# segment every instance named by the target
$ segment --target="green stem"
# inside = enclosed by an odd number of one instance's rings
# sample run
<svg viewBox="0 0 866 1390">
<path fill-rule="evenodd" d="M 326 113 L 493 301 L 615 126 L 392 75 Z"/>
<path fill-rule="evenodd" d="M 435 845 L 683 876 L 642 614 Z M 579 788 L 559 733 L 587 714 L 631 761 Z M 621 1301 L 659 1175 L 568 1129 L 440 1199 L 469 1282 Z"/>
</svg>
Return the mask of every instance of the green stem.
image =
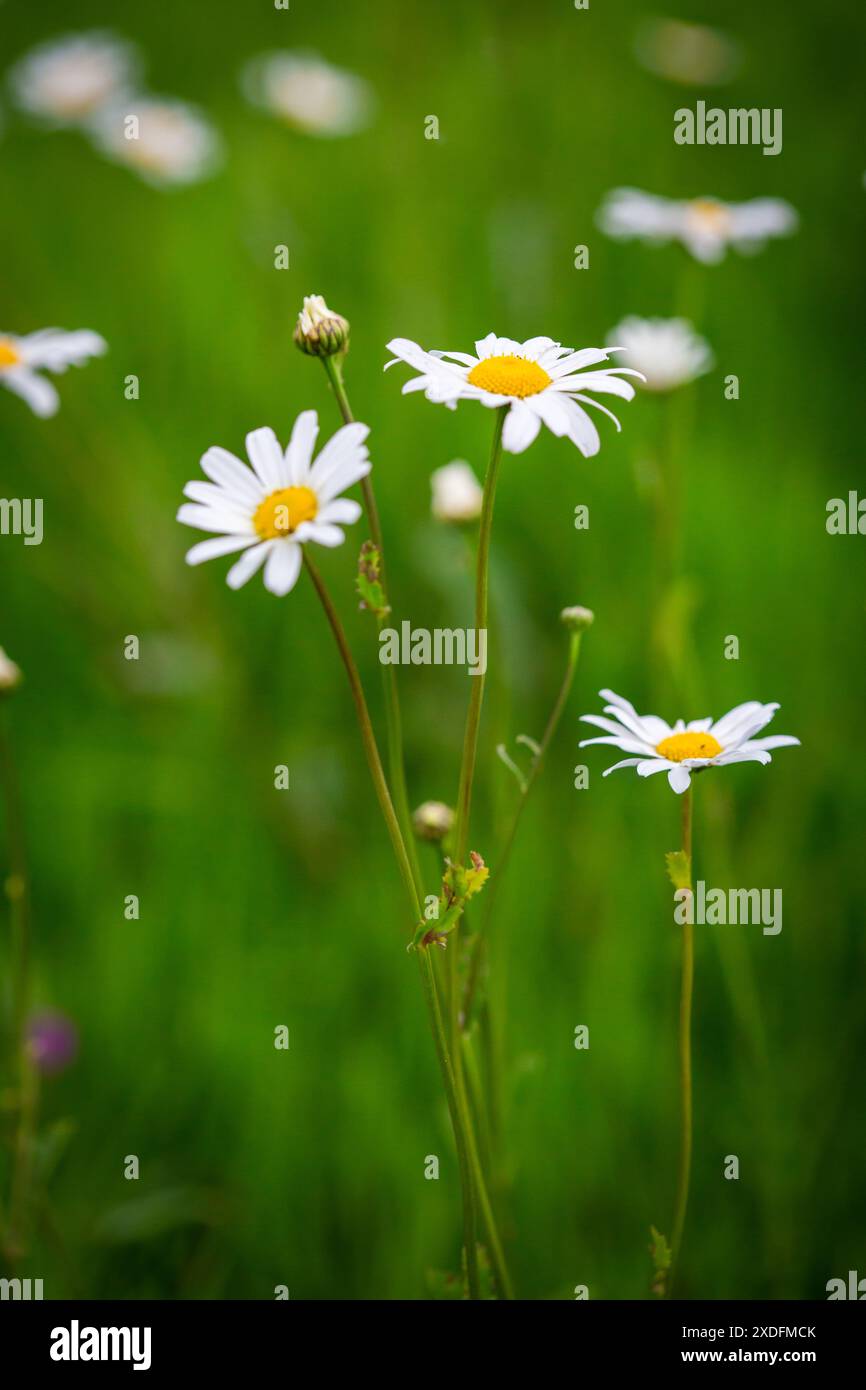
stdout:
<svg viewBox="0 0 866 1390">
<path fill-rule="evenodd" d="M 422 893 L 422 876 L 412 827 L 404 760 L 402 722 L 396 668 L 392 663 L 382 667 L 385 702 L 389 773 L 395 808 L 401 828 L 419 895 Z M 378 552 L 382 587 L 387 598 L 388 590 L 383 539 L 377 504 L 370 473 L 361 480 L 361 489 L 372 541 Z M 340 356 L 321 358 L 345 424 L 353 423 L 355 418 L 353 414 L 344 382 Z M 378 629 L 381 633 L 384 618 L 377 620 Z"/>
<path fill-rule="evenodd" d="M 30 899 L 20 793 L 5 709 L 0 709 L 0 778 L 6 826 L 9 866 L 5 891 L 10 905 L 12 976 L 12 1052 L 18 1079 L 18 1120 L 14 1146 L 8 1222 L 4 1244 L 9 1263 L 20 1257 L 25 1246 L 37 1104 L 37 1078 L 27 1044 L 30 980 Z"/>
<path fill-rule="evenodd" d="M 370 772 L 416 921 L 421 918 L 421 906 L 412 871 L 385 777 L 359 674 L 340 620 L 321 577 L 304 549 L 304 562 L 331 627 L 349 682 Z M 426 965 L 422 965 L 422 975 L 431 1028 L 445 1088 L 460 1168 L 468 1281 L 471 1298 L 478 1298 L 480 1290 L 478 1274 L 472 1163 L 470 1157 L 471 1130 L 465 1105 L 461 1101 L 444 1033 L 435 982 L 428 950 L 423 949 Z"/>
<path fill-rule="evenodd" d="M 475 624 L 476 636 L 487 629 L 488 620 L 489 570 L 489 555 L 495 493 L 502 452 L 502 435 L 507 406 L 497 409 L 491 454 L 484 484 L 482 509 L 479 526 L 476 580 Z M 472 794 L 485 675 L 480 673 L 471 677 L 471 690 L 465 728 L 462 760 L 454 830 L 455 861 L 460 865 L 464 864 L 467 850 Z"/>
<path fill-rule="evenodd" d="M 688 1202 L 692 1149 L 692 1082 L 691 1027 L 694 968 L 694 935 L 692 923 L 683 923 L 683 953 L 681 995 L 679 1019 L 679 1060 L 681 1103 L 681 1125 L 679 1165 L 672 1233 L 670 1274 L 667 1283 L 667 1296 L 671 1296 L 682 1240 Z M 692 790 L 691 786 L 683 793 L 682 816 L 682 851 L 688 863 L 689 891 L 693 891 L 692 854 Z"/>
<path fill-rule="evenodd" d="M 468 1022 L 478 983 L 484 950 L 498 890 L 507 868 L 519 825 L 529 797 L 558 726 L 570 693 L 578 663 L 582 632 L 571 632 L 566 669 L 554 704 L 547 721 L 541 741 L 519 795 L 503 846 L 490 876 L 481 921 L 472 941 L 468 980 L 463 1005 L 463 1015 Z"/>
</svg>

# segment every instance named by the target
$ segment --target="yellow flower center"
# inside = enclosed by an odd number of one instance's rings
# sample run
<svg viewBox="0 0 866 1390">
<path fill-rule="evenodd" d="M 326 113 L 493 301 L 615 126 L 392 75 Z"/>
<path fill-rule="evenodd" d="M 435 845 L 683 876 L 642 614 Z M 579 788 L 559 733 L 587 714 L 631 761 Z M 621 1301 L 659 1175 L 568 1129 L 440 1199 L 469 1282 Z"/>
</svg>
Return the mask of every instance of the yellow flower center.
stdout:
<svg viewBox="0 0 866 1390">
<path fill-rule="evenodd" d="M 689 212 L 693 222 L 700 230 L 723 235 L 729 230 L 731 220 L 729 209 L 722 204 L 712 199 L 696 199 L 691 202 Z"/>
<path fill-rule="evenodd" d="M 301 523 L 315 519 L 318 509 L 318 500 L 315 493 L 308 487 L 301 486 L 281 489 L 272 493 L 259 504 L 253 518 L 255 528 L 262 540 L 278 539 L 294 532 Z"/>
<path fill-rule="evenodd" d="M 524 398 L 539 393 L 551 384 L 551 376 L 536 362 L 513 355 L 499 355 L 482 360 L 469 372 L 467 381 L 477 387 L 494 394 Z"/>
<path fill-rule="evenodd" d="M 722 747 L 711 733 L 684 732 L 667 736 L 656 747 L 656 752 L 662 757 L 678 763 L 688 759 L 707 759 L 715 757 L 723 751 Z"/>
<path fill-rule="evenodd" d="M 10 341 L 5 339 L 0 339 L 0 370 L 14 366 L 20 363 L 21 360 L 20 355 Z"/>
</svg>

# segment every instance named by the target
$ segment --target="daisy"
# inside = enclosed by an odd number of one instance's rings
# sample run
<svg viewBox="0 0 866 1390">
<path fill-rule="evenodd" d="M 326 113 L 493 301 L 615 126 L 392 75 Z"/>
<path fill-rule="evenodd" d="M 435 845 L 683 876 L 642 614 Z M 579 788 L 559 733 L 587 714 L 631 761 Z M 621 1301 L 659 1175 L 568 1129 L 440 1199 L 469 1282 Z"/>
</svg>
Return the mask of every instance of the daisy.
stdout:
<svg viewBox="0 0 866 1390">
<path fill-rule="evenodd" d="M 86 330 L 67 332 L 54 328 L 49 328 L 21 337 L 0 333 L 0 384 L 24 399 L 38 417 L 48 417 L 55 414 L 61 402 L 54 385 L 38 374 L 39 369 L 61 374 L 70 365 L 81 365 L 90 358 L 104 353 L 108 349 L 105 340 L 97 333 Z"/>
<path fill-rule="evenodd" d="M 126 104 L 116 104 L 102 112 L 92 126 L 94 142 L 109 158 L 134 170 L 142 179 L 156 187 L 190 184 L 208 176 L 220 161 L 220 139 L 209 121 L 199 109 L 185 102 L 169 97 L 137 97 Z"/>
<path fill-rule="evenodd" d="M 619 188 L 608 195 L 597 216 L 599 226 L 610 236 L 620 239 L 640 238 L 656 244 L 678 239 L 696 259 L 705 263 L 717 263 L 723 259 L 730 245 L 746 255 L 761 250 L 767 239 L 792 234 L 798 225 L 798 215 L 788 202 L 775 198 L 757 198 L 737 205 L 706 196 L 681 202 L 629 188 Z"/>
<path fill-rule="evenodd" d="M 642 372 L 647 391 L 664 392 L 691 381 L 713 367 L 713 354 L 708 344 L 685 319 L 644 318 L 629 316 L 609 334 L 609 341 L 620 344 L 626 363 Z"/>
<path fill-rule="evenodd" d="M 59 126 L 77 125 L 87 121 L 109 101 L 118 97 L 129 86 L 138 65 L 132 46 L 108 33 L 94 31 L 67 35 L 44 43 L 18 61 L 10 71 L 9 81 L 14 101 L 23 110 Z"/>
<path fill-rule="evenodd" d="M 641 24 L 635 44 L 636 57 L 643 67 L 660 77 L 687 85 L 719 85 L 731 80 L 740 65 L 740 51 L 737 44 L 721 31 L 702 25 L 670 19 L 652 18 Z"/>
<path fill-rule="evenodd" d="M 0 695 L 16 688 L 21 682 L 23 678 L 20 668 L 6 653 L 4 649 L 0 646 Z"/>
<path fill-rule="evenodd" d="M 430 479 L 432 496 L 431 509 L 434 520 L 458 524 L 472 522 L 480 517 L 483 501 L 483 489 L 471 467 L 465 460 L 455 460 L 433 471 Z"/>
<path fill-rule="evenodd" d="M 766 764 L 771 761 L 770 750 L 786 746 L 799 746 L 800 741 L 793 736 L 778 735 L 765 738 L 754 738 L 773 717 L 780 705 L 749 702 L 736 706 L 715 723 L 710 717 L 686 723 L 679 719 L 673 727 L 657 716 L 639 716 L 629 702 L 609 690 L 601 690 L 601 697 L 611 702 L 604 707 L 609 718 L 593 715 L 582 716 L 582 721 L 605 730 L 605 736 L 582 741 L 580 747 L 610 743 L 626 753 L 640 755 L 627 758 L 605 770 L 604 776 L 620 768 L 635 767 L 639 776 L 646 777 L 667 770 L 669 784 L 677 794 L 688 790 L 692 774 L 708 767 L 750 761 Z"/>
<path fill-rule="evenodd" d="M 476 356 L 461 352 L 427 351 L 411 340 L 395 338 L 387 346 L 395 355 L 385 369 L 403 360 L 422 374 L 404 383 L 403 394 L 422 390 L 429 400 L 455 409 L 459 399 L 475 400 L 491 409 L 509 405 L 501 439 L 506 452 L 521 453 L 534 441 L 543 422 L 556 436 L 567 436 L 587 458 L 598 453 L 601 443 L 594 423 L 583 406 L 592 405 L 611 418 L 619 431 L 621 425 L 614 415 L 585 392 L 609 393 L 630 401 L 635 393 L 632 385 L 620 377 L 641 375 L 633 369 L 618 367 L 587 371 L 581 370 L 608 360 L 612 349 L 588 348 L 576 352 L 546 337 L 535 337 L 523 343 L 491 334 L 475 343 Z"/>
<path fill-rule="evenodd" d="M 338 496 L 372 470 L 365 442 L 370 429 L 362 423 L 352 423 L 338 430 L 312 462 L 319 427 L 316 411 L 310 410 L 298 415 L 287 450 L 283 451 L 272 429 L 260 428 L 246 435 L 246 450 L 252 469 L 224 448 L 212 447 L 202 456 L 201 467 L 211 482 L 191 481 L 183 491 L 191 501 L 181 506 L 176 517 L 181 523 L 218 534 L 192 547 L 185 559 L 192 565 L 238 551 L 245 552 L 228 573 L 227 582 L 234 590 L 243 586 L 264 563 L 264 585 L 271 592 L 282 597 L 296 584 L 302 562 L 302 545 L 311 541 L 330 548 L 342 544 L 345 538 L 341 525 L 355 523 L 362 512 L 358 502 Z"/>
<path fill-rule="evenodd" d="M 327 137 L 345 136 L 355 133 L 369 123 L 373 105 L 371 90 L 362 78 L 331 65 L 315 53 L 276 51 L 256 57 L 244 67 L 241 77 L 242 88 L 250 101 L 307 133 Z"/>
</svg>

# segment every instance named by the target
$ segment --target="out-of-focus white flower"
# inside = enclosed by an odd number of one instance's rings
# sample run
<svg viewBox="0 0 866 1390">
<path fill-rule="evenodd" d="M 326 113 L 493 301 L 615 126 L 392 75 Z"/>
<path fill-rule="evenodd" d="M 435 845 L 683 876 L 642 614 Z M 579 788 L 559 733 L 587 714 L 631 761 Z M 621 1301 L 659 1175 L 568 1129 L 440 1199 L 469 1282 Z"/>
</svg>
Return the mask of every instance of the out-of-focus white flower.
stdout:
<svg viewBox="0 0 866 1390">
<path fill-rule="evenodd" d="M 169 97 L 147 95 L 135 97 L 104 110 L 92 124 L 94 142 L 111 159 L 132 169 L 150 184 L 160 188 L 197 182 L 212 173 L 220 162 L 221 142 L 212 124 L 200 109 L 182 101 Z"/>
<path fill-rule="evenodd" d="M 275 51 L 258 56 L 245 65 L 241 75 L 242 89 L 250 101 L 307 133 L 329 137 L 350 135 L 369 125 L 374 105 L 371 88 L 361 77 L 331 65 L 317 54 L 310 52 Z"/>
<path fill-rule="evenodd" d="M 696 333 L 690 322 L 682 318 L 644 318 L 629 316 L 610 332 L 608 341 L 621 349 L 625 363 L 643 373 L 645 390 L 664 392 L 691 381 L 713 367 L 713 354 L 706 340 Z"/>
<path fill-rule="evenodd" d="M 502 431 L 502 446 L 508 453 L 521 453 L 535 441 L 543 422 L 555 436 L 569 438 L 586 458 L 597 454 L 600 448 L 600 436 L 585 406 L 590 405 L 609 416 L 620 430 L 619 420 L 588 393 L 612 394 L 631 401 L 635 388 L 621 377 L 640 375 L 630 368 L 610 367 L 585 371 L 609 359 L 606 349 L 590 348 L 575 351 L 547 337 L 537 337 L 521 342 L 491 334 L 475 343 L 476 356 L 460 351 L 426 351 L 410 339 L 394 338 L 387 346 L 396 355 L 385 370 L 401 360 L 422 374 L 405 382 L 402 394 L 423 391 L 428 400 L 455 409 L 459 400 L 473 400 L 490 409 L 508 407 Z"/>
<path fill-rule="evenodd" d="M 133 46 L 107 32 L 94 31 L 68 35 L 47 41 L 24 56 L 11 68 L 8 79 L 14 101 L 22 110 L 58 126 L 85 124 L 107 103 L 116 99 L 129 88 L 139 66 Z"/>
<path fill-rule="evenodd" d="M 67 332 L 52 327 L 21 337 L 0 333 L 0 384 L 24 399 L 37 416 L 46 417 L 54 415 L 59 407 L 59 395 L 51 382 L 38 374 L 40 369 L 62 374 L 70 365 L 82 365 L 90 358 L 104 353 L 108 346 L 101 336 L 89 330 Z"/>
<path fill-rule="evenodd" d="M 0 695 L 10 692 L 20 684 L 23 678 L 21 670 L 16 663 L 9 658 L 4 649 L 0 647 Z"/>
<path fill-rule="evenodd" d="M 739 69 L 741 60 L 739 45 L 721 31 L 702 25 L 665 18 L 655 17 L 646 20 L 639 26 L 635 43 L 636 56 L 641 65 L 658 76 L 687 85 L 720 85 L 730 80 Z"/>
<path fill-rule="evenodd" d="M 680 719 L 672 727 L 656 715 L 639 716 L 630 702 L 604 688 L 599 694 L 609 702 L 604 708 L 606 717 L 594 715 L 581 716 L 581 720 L 604 730 L 604 736 L 583 740 L 580 748 L 596 744 L 612 745 L 629 754 L 637 754 L 606 768 L 604 776 L 624 767 L 633 767 L 644 778 L 666 770 L 672 790 L 680 794 L 689 787 L 692 774 L 713 767 L 748 761 L 771 762 L 771 750 L 787 746 L 798 746 L 800 741 L 792 736 L 779 735 L 762 738 L 754 738 L 772 719 L 780 705 L 750 701 L 735 707 L 717 721 L 707 718 L 686 723 Z"/>
<path fill-rule="evenodd" d="M 432 515 L 438 521 L 454 523 L 468 523 L 477 520 L 482 511 L 483 490 L 471 466 L 465 460 L 455 460 L 435 470 L 431 475 Z"/>
<path fill-rule="evenodd" d="M 181 506 L 176 519 L 187 525 L 218 534 L 192 547 L 185 559 L 193 565 L 238 551 L 244 552 L 228 573 L 227 582 L 234 590 L 242 586 L 264 565 L 264 587 L 281 597 L 293 589 L 302 567 L 302 545 L 311 542 L 328 547 L 339 546 L 346 538 L 340 526 L 357 522 L 362 510 L 357 501 L 339 496 L 372 470 L 365 442 L 370 429 L 359 421 L 338 429 L 313 462 L 313 454 L 319 427 L 316 411 L 310 410 L 298 415 L 288 447 L 283 450 L 271 428 L 260 428 L 247 435 L 246 446 L 251 468 L 223 448 L 213 447 L 202 456 L 201 467 L 211 482 L 191 481 L 183 491 L 191 501 Z"/>
<path fill-rule="evenodd" d="M 794 233 L 798 224 L 797 212 L 786 201 L 776 198 L 756 198 L 737 205 L 709 197 L 678 201 L 629 188 L 619 188 L 608 194 L 597 215 L 598 224 L 606 234 L 619 239 L 637 238 L 658 244 L 678 239 L 695 258 L 705 263 L 717 263 L 723 259 L 730 245 L 746 255 L 760 250 L 768 239 Z"/>
</svg>

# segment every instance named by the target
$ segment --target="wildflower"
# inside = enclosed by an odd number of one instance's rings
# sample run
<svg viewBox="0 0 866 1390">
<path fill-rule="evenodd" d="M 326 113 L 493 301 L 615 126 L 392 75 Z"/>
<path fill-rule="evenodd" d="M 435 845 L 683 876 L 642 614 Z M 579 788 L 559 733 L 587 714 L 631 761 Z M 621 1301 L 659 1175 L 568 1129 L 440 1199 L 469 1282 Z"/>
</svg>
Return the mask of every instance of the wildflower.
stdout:
<svg viewBox="0 0 866 1390">
<path fill-rule="evenodd" d="M 774 716 L 780 705 L 747 702 L 734 708 L 717 721 L 707 718 L 686 723 L 680 719 L 672 727 L 656 716 L 639 716 L 629 702 L 608 690 L 601 690 L 600 695 L 610 702 L 604 708 L 610 718 L 594 715 L 581 716 L 582 720 L 605 731 L 605 736 L 582 741 L 580 747 L 596 744 L 610 744 L 633 756 L 619 762 L 605 770 L 604 776 L 622 767 L 635 767 L 639 776 L 646 777 L 667 770 L 670 787 L 681 794 L 689 787 L 692 774 L 709 767 L 749 761 L 771 762 L 770 750 L 801 743 L 796 737 L 782 735 L 755 738 Z"/>
<path fill-rule="evenodd" d="M 246 65 L 241 76 L 242 88 L 251 102 L 306 133 L 326 137 L 346 136 L 357 132 L 369 123 L 373 107 L 372 93 L 367 83 L 359 77 L 332 65 L 315 53 L 276 51 L 261 55 Z"/>
<path fill-rule="evenodd" d="M 171 97 L 145 96 L 106 108 L 93 123 L 92 132 L 95 143 L 108 158 L 131 169 L 147 182 L 158 188 L 194 183 L 206 177 L 218 166 L 221 150 L 219 137 L 208 119 L 197 107 Z"/>
<path fill-rule="evenodd" d="M 21 337 L 0 333 L 0 384 L 25 400 L 37 416 L 46 417 L 55 415 L 61 401 L 55 387 L 38 373 L 40 369 L 54 373 L 62 373 L 71 365 L 81 365 L 90 358 L 105 353 L 107 345 L 101 336 L 89 330 L 67 332 L 53 327 Z"/>
<path fill-rule="evenodd" d="M 463 460 L 455 460 L 435 470 L 431 476 L 432 501 L 431 505 L 432 515 L 437 521 L 459 524 L 472 522 L 478 519 L 482 511 L 483 490 L 474 472 L 468 463 Z"/>
<path fill-rule="evenodd" d="M 13 691 L 21 682 L 23 678 L 22 672 L 16 663 L 9 658 L 4 649 L 0 646 L 0 697 Z"/>
<path fill-rule="evenodd" d="M 397 337 L 387 345 L 395 356 L 385 369 L 401 359 L 422 374 L 404 383 L 403 394 L 422 390 L 429 401 L 455 408 L 460 399 L 474 400 L 489 408 L 508 406 L 501 439 L 506 452 L 521 453 L 534 441 L 543 422 L 555 435 L 568 437 L 587 458 L 600 450 L 598 430 L 583 406 L 592 405 L 610 417 L 620 430 L 617 417 L 585 392 L 609 393 L 631 401 L 635 390 L 622 376 L 641 376 L 635 370 L 619 367 L 583 371 L 609 359 L 610 350 L 590 347 L 576 352 L 546 337 L 535 337 L 523 343 L 491 334 L 475 343 L 476 356 L 462 352 L 424 351 L 417 343 Z"/>
<path fill-rule="evenodd" d="M 299 315 L 293 335 L 293 340 L 298 348 L 309 356 L 330 357 L 348 349 L 350 326 L 347 320 L 329 308 L 321 295 L 304 296 L 303 307 Z"/>
<path fill-rule="evenodd" d="M 138 67 L 135 52 L 131 45 L 106 32 L 94 31 L 67 35 L 48 41 L 28 53 L 13 66 L 8 77 L 14 102 L 23 110 L 58 126 L 79 125 L 85 123 L 100 109 L 127 89 Z"/>
<path fill-rule="evenodd" d="M 708 343 L 696 332 L 687 320 L 680 318 L 657 318 L 645 319 L 632 315 L 621 322 L 610 334 L 610 341 L 620 344 L 626 362 L 642 373 L 646 390 L 664 392 L 691 381 L 711 369 L 713 362 L 713 355 Z"/>
<path fill-rule="evenodd" d="M 192 547 L 185 559 L 193 565 L 241 550 L 245 552 L 230 570 L 226 579 L 231 588 L 238 589 L 264 564 L 264 586 L 275 595 L 284 596 L 294 587 L 301 569 L 303 545 L 310 542 L 333 548 L 346 539 L 340 525 L 355 523 L 362 512 L 358 502 L 338 495 L 367 475 L 371 467 L 365 442 L 370 429 L 359 422 L 341 427 L 312 462 L 319 426 L 315 410 L 299 414 L 285 452 L 270 428 L 257 429 L 246 436 L 246 449 L 252 468 L 221 447 L 209 448 L 200 463 L 210 482 L 192 481 L 183 490 L 191 501 L 181 506 L 176 519 L 185 524 L 218 534 Z"/>
<path fill-rule="evenodd" d="M 437 801 L 427 801 L 417 807 L 412 816 L 413 828 L 419 839 L 436 842 L 441 841 L 451 830 L 454 820 L 454 811 L 444 803 Z"/>
<path fill-rule="evenodd" d="M 55 1074 L 67 1068 L 76 1058 L 79 1048 L 78 1031 L 74 1023 L 64 1014 L 54 1011 L 47 1011 L 35 1015 L 28 1021 L 27 1032 L 28 1045 L 36 1069 L 46 1075 Z"/>
<path fill-rule="evenodd" d="M 603 231 L 614 238 L 625 239 L 637 238 L 658 244 L 678 239 L 696 259 L 705 263 L 716 263 L 722 260 L 730 246 L 747 255 L 760 250 L 768 239 L 791 234 L 798 225 L 797 213 L 786 201 L 776 198 L 758 198 L 736 204 L 709 197 L 678 201 L 629 188 L 620 188 L 609 194 L 599 211 L 597 220 Z"/>
</svg>

